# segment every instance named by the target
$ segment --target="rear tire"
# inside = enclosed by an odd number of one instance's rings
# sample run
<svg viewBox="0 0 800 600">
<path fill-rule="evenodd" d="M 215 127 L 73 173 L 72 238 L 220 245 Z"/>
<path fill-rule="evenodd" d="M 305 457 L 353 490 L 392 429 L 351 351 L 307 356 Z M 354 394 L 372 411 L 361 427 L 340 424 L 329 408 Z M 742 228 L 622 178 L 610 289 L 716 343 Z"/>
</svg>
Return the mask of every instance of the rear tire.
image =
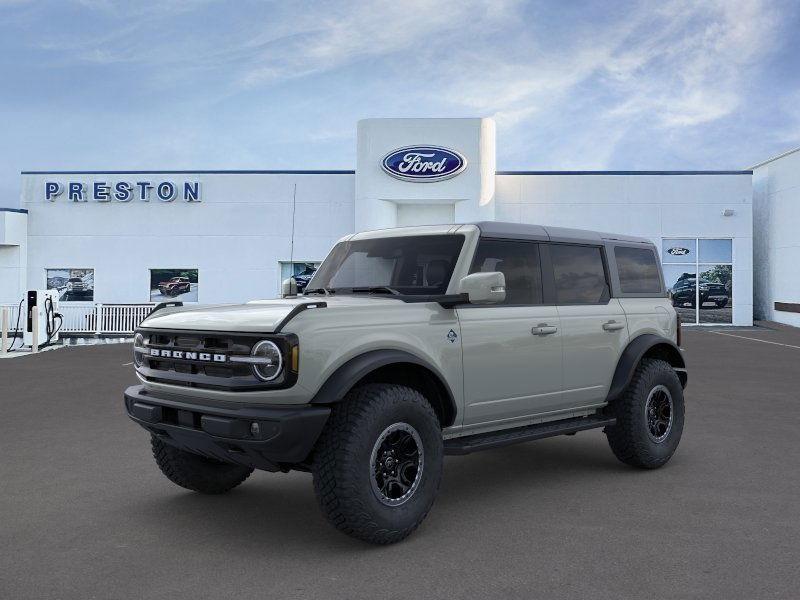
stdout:
<svg viewBox="0 0 800 600">
<path fill-rule="evenodd" d="M 171 481 L 177 485 L 190 490 L 206 494 L 221 494 L 229 491 L 243 482 L 252 473 L 254 469 L 239 465 L 212 460 L 193 453 L 184 451 L 164 442 L 155 436 L 150 436 L 154 458 L 163 474 Z"/>
<path fill-rule="evenodd" d="M 677 448 L 682 434 L 685 413 L 683 391 L 679 378 L 672 367 L 666 361 L 654 359 L 643 359 L 637 368 L 631 381 L 624 394 L 610 405 L 610 413 L 618 419 L 615 425 L 605 428 L 609 444 L 616 457 L 625 464 L 642 468 L 653 469 L 663 466 L 671 457 Z"/>
<path fill-rule="evenodd" d="M 343 401 L 335 405 L 314 451 L 313 470 L 314 489 L 322 511 L 331 524 L 347 535 L 375 544 L 387 544 L 400 541 L 413 532 L 426 517 L 435 499 L 441 479 L 443 456 L 443 442 L 439 421 L 429 402 L 418 392 L 402 385 L 370 384 L 352 390 Z"/>
</svg>

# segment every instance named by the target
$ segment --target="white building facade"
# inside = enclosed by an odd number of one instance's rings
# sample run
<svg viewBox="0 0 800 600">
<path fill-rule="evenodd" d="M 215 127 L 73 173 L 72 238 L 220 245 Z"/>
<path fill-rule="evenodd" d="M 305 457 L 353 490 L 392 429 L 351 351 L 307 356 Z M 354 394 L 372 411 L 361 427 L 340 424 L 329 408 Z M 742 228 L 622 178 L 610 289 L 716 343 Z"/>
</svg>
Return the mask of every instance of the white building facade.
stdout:
<svg viewBox="0 0 800 600">
<path fill-rule="evenodd" d="M 754 247 L 756 292 L 756 313 L 762 318 L 800 328 L 800 147 L 755 166 L 753 178 L 755 219 L 754 228 L 756 242 Z"/>
<path fill-rule="evenodd" d="M 355 231 L 407 225 L 494 220 L 581 228 L 648 237 L 661 249 L 668 284 L 693 292 L 677 305 L 685 323 L 751 325 L 753 318 L 753 187 L 751 171 L 681 172 L 509 172 L 496 170 L 494 122 L 490 119 L 371 119 L 358 122 L 356 171 L 282 171 L 22 172 L 21 212 L 0 211 L 0 303 L 18 303 L 27 289 L 54 287 L 62 291 L 62 302 L 136 304 L 172 299 L 204 303 L 226 303 L 278 296 L 282 277 L 312 271 L 339 238 Z M 720 291 L 712 302 L 696 302 L 712 282 Z"/>
</svg>

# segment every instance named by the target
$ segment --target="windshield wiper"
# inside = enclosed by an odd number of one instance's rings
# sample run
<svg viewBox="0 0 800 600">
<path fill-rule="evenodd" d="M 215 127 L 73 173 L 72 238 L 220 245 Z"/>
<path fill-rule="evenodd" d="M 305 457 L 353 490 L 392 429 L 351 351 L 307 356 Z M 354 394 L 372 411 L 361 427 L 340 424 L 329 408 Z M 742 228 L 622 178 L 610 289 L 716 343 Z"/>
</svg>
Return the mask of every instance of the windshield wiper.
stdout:
<svg viewBox="0 0 800 600">
<path fill-rule="evenodd" d="M 352 293 L 364 293 L 385 294 L 400 295 L 399 291 L 393 288 L 385 286 L 371 286 L 367 287 L 355 287 L 351 288 Z"/>
<path fill-rule="evenodd" d="M 336 290 L 323 287 L 319 288 L 307 289 L 303 292 L 304 295 L 311 294 L 320 293 L 326 295 L 331 295 L 335 293 Z"/>
</svg>

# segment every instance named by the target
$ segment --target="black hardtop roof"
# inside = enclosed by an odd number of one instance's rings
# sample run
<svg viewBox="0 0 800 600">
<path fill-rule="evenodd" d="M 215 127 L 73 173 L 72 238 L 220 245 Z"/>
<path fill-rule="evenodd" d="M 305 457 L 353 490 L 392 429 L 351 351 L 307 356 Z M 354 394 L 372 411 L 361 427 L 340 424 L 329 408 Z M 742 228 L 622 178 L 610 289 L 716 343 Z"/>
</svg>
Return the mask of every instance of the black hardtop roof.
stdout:
<svg viewBox="0 0 800 600">
<path fill-rule="evenodd" d="M 617 234 L 613 234 L 587 230 L 517 223 L 492 221 L 469 223 L 478 227 L 483 237 L 501 238 L 561 242 L 599 244 L 608 241 L 617 241 L 653 245 L 652 241 L 646 238 Z"/>
</svg>

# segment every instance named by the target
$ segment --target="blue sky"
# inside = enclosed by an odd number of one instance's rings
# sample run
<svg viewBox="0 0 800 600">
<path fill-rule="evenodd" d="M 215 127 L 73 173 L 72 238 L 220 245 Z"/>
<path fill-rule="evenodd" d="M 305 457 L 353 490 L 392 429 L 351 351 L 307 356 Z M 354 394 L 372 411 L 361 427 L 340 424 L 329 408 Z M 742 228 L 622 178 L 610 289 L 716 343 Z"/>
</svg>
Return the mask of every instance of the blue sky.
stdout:
<svg viewBox="0 0 800 600">
<path fill-rule="evenodd" d="M 745 167 L 800 143 L 800 3 L 753 0 L 626 2 L 520 2 L 513 0 L 404 0 L 352 2 L 151 0 L 117 2 L 109 0 L 53 1 L 0 0 L 0 109 L 3 123 L 0 150 L 0 206 L 18 206 L 19 170 L 351 168 L 355 165 L 355 122 L 364 117 L 493 116 L 498 122 L 498 169 L 724 169 Z"/>
</svg>

